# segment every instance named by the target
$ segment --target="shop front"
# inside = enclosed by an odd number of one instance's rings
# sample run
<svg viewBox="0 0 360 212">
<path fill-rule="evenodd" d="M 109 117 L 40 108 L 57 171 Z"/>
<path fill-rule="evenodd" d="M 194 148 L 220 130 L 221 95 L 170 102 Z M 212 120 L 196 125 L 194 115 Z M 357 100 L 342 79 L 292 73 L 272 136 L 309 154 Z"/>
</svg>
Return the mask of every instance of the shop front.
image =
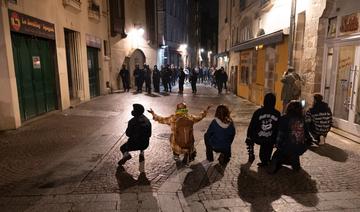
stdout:
<svg viewBox="0 0 360 212">
<path fill-rule="evenodd" d="M 95 36 L 88 34 L 86 34 L 87 53 L 88 69 L 89 84 L 90 98 L 92 98 L 96 97 L 100 95 L 100 74 L 99 57 L 99 53 L 101 49 L 101 39 Z"/>
<path fill-rule="evenodd" d="M 264 95 L 268 92 L 273 92 L 277 97 L 277 101 L 276 105 L 277 109 L 281 110 L 281 102 L 280 97 L 282 84 L 281 86 L 280 78 L 287 65 L 287 39 L 282 30 L 276 32 L 258 37 L 235 46 L 231 50 L 236 53 L 239 52 L 240 59 L 237 80 L 238 83 L 237 88 L 237 95 L 251 101 L 258 105 L 262 105 Z"/>
<path fill-rule="evenodd" d="M 55 67 L 56 67 L 55 63 L 56 59 L 55 54 L 55 30 L 53 24 L 13 11 L 9 10 L 9 18 L 11 34 L 13 54 L 17 88 L 21 120 L 24 121 L 53 110 L 57 109 L 57 85 Z"/>
<path fill-rule="evenodd" d="M 325 99 L 329 104 L 333 112 L 334 123 L 333 124 L 335 127 L 352 134 L 358 136 L 360 135 L 360 46 L 359 13 L 354 13 L 350 14 L 329 19 L 329 28 L 327 36 L 327 40 L 325 46 L 325 54 L 322 89 Z"/>
</svg>

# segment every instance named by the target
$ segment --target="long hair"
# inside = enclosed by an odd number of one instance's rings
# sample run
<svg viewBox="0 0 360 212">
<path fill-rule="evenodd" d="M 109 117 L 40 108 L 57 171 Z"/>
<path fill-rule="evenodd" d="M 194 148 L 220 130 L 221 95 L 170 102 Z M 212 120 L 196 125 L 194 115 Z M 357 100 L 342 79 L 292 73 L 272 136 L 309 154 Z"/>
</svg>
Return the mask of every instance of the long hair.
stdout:
<svg viewBox="0 0 360 212">
<path fill-rule="evenodd" d="M 215 117 L 221 120 L 222 122 L 227 124 L 232 122 L 232 120 L 230 116 L 230 111 L 226 105 L 224 105 L 222 104 L 218 106 L 215 113 Z"/>
<path fill-rule="evenodd" d="M 303 118 L 304 114 L 303 113 L 303 109 L 301 104 L 300 101 L 294 100 L 293 100 L 287 105 L 286 114 L 292 117 L 294 117 Z"/>
</svg>

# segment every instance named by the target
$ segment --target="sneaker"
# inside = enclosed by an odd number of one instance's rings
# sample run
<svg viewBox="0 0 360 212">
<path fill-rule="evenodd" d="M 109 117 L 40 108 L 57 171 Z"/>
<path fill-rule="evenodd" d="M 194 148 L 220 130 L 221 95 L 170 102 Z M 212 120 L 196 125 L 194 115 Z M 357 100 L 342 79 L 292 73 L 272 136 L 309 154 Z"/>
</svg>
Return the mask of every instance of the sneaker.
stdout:
<svg viewBox="0 0 360 212">
<path fill-rule="evenodd" d="M 173 155 L 173 159 L 176 161 L 179 161 L 180 159 L 179 155 Z"/>
<path fill-rule="evenodd" d="M 320 136 L 320 137 L 319 141 L 320 139 L 319 145 L 324 145 L 325 143 L 325 137 L 324 136 Z"/>
<path fill-rule="evenodd" d="M 126 161 L 130 160 L 132 157 L 129 153 L 128 155 L 123 157 L 118 163 L 119 167 L 120 166 L 126 163 Z"/>
</svg>

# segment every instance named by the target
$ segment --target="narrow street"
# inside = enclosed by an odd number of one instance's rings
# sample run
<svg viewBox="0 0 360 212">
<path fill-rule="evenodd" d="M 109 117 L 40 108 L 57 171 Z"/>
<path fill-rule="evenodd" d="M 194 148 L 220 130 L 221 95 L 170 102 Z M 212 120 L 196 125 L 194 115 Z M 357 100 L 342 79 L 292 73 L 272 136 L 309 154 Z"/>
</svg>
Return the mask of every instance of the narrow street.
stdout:
<svg viewBox="0 0 360 212">
<path fill-rule="evenodd" d="M 251 164 L 247 164 L 247 153 L 244 141 L 247 127 L 252 113 L 256 108 L 253 104 L 231 94 L 217 95 L 217 91 L 209 86 L 201 85 L 197 95 L 191 94 L 190 88 L 186 87 L 184 96 L 180 96 L 175 93 L 171 95 L 120 93 L 99 97 L 76 107 L 62 112 L 56 111 L 29 123 L 17 130 L 0 133 L 0 211 L 166 211 L 341 211 L 360 211 L 360 145 L 334 134 L 330 133 L 324 146 L 311 148 L 301 157 L 302 171 L 294 172 L 286 166 L 274 175 L 267 174 L 263 168 L 257 168 L 258 158 Z M 190 113 L 197 114 L 208 105 L 213 105 L 207 117 L 195 126 L 195 138 L 198 155 L 189 167 L 177 166 L 173 160 L 168 140 L 170 131 L 169 127 L 152 121 L 153 130 L 149 148 L 145 152 L 145 162 L 139 164 L 138 153 L 132 153 L 133 158 L 125 164 L 123 169 L 118 167 L 117 162 L 121 156 L 118 147 L 126 141 L 125 131 L 133 103 L 142 103 L 146 109 L 152 108 L 156 113 L 166 116 L 174 112 L 176 104 L 182 101 L 186 102 Z M 221 169 L 216 160 L 211 163 L 206 162 L 203 135 L 212 119 L 217 105 L 222 103 L 230 105 L 237 132 L 232 149 L 232 158 L 225 170 Z M 147 117 L 151 118 L 150 114 L 146 113 Z"/>
</svg>

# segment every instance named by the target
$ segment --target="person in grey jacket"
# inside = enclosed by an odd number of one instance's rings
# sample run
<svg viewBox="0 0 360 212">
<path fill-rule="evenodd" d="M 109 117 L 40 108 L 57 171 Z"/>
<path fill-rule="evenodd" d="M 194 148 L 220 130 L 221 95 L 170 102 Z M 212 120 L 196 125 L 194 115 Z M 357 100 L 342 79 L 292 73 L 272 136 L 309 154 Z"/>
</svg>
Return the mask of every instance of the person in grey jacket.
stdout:
<svg viewBox="0 0 360 212">
<path fill-rule="evenodd" d="M 285 112 L 286 111 L 286 107 L 291 100 L 296 100 L 300 97 L 301 93 L 301 80 L 300 76 L 296 73 L 293 67 L 289 67 L 282 77 L 280 81 L 284 84 L 283 85 L 281 93 L 281 99 L 283 102 L 283 112 Z"/>
</svg>

